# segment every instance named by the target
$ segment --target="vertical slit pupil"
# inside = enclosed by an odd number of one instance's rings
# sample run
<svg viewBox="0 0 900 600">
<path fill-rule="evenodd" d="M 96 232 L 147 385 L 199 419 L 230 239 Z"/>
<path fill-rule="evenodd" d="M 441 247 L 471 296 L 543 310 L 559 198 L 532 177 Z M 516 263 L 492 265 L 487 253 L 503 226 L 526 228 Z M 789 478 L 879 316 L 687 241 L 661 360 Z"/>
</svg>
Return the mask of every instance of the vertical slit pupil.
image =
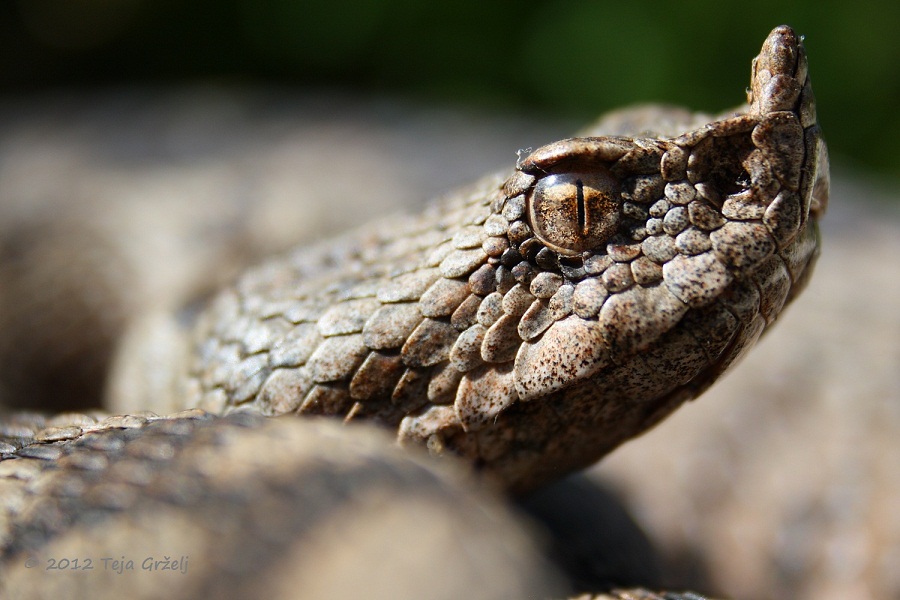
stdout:
<svg viewBox="0 0 900 600">
<path fill-rule="evenodd" d="M 583 235 L 587 235 L 586 226 L 586 214 L 583 184 L 582 180 L 576 179 L 575 183 L 576 187 L 576 205 L 578 226 L 579 232 Z"/>
</svg>

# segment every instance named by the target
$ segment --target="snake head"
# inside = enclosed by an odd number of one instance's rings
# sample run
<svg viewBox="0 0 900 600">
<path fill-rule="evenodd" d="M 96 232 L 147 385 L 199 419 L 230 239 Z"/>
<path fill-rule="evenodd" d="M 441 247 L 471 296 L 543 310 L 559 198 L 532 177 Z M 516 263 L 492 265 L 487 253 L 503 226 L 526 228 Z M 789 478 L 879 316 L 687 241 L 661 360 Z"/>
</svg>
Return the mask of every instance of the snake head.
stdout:
<svg viewBox="0 0 900 600">
<path fill-rule="evenodd" d="M 589 464 L 625 440 L 640 433 L 707 388 L 750 347 L 806 283 L 819 249 L 816 221 L 825 211 L 828 195 L 828 154 L 818 128 L 802 40 L 786 25 L 770 33 L 753 65 L 747 105 L 741 112 L 674 135 L 596 136 L 566 139 L 541 147 L 522 159 L 495 198 L 486 224 L 489 272 L 498 283 L 481 307 L 485 317 L 464 332 L 449 358 L 464 373 L 453 414 L 467 435 L 464 442 L 443 430 L 443 442 L 474 455 L 515 489 L 527 489 L 556 474 Z M 405 424 L 411 435 L 433 434 L 441 428 L 422 427 L 421 417 L 410 417 Z"/>
<path fill-rule="evenodd" d="M 526 490 L 588 464 L 649 427 L 710 385 L 754 343 L 806 281 L 819 248 L 816 222 L 827 206 L 828 176 L 827 153 L 819 131 L 802 42 L 788 27 L 780 27 L 771 33 L 754 63 L 747 106 L 721 119 L 653 111 L 652 125 L 666 129 L 652 134 L 629 112 L 623 120 L 633 125 L 549 144 L 520 159 L 512 175 L 487 179 L 439 201 L 421 214 L 391 218 L 332 242 L 303 248 L 250 271 L 216 298 L 199 319 L 184 394 L 192 405 L 216 412 L 250 408 L 271 415 L 293 413 L 373 420 L 395 429 L 400 443 L 423 444 L 435 453 L 452 452 L 489 471 L 511 490 Z"/>
</svg>

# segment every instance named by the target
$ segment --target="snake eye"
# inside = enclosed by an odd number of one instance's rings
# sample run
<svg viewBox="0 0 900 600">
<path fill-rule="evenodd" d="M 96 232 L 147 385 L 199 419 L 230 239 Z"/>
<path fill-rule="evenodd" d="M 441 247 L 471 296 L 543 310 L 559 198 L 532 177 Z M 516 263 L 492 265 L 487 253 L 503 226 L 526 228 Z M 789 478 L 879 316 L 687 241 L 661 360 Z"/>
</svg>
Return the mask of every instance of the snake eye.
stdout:
<svg viewBox="0 0 900 600">
<path fill-rule="evenodd" d="M 561 254 L 571 256 L 604 244 L 615 232 L 619 224 L 620 212 L 619 182 L 608 170 L 597 168 L 589 173 L 563 173 L 546 176 L 537 182 L 528 199 L 528 214 L 532 228 L 536 235 L 545 245 Z"/>
</svg>

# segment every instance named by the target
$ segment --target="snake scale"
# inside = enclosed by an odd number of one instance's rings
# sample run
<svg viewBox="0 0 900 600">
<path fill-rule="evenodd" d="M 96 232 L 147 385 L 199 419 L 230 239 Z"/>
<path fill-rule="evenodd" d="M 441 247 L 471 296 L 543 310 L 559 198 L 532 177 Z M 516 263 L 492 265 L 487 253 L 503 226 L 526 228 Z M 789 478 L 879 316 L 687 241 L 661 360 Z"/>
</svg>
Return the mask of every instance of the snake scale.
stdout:
<svg viewBox="0 0 900 600">
<path fill-rule="evenodd" d="M 10 413 L 0 423 L 0 573 L 4 597 L 112 597 L 126 592 L 141 597 L 396 597 L 544 597 L 563 589 L 515 518 L 448 457 L 458 457 L 492 486 L 520 495 L 586 466 L 700 394 L 747 351 L 807 282 L 819 250 L 817 222 L 826 209 L 829 183 L 827 151 L 818 127 L 802 39 L 784 25 L 770 33 L 753 65 L 747 105 L 716 118 L 674 109 L 637 109 L 613 113 L 582 135 L 521 153 L 512 173 L 493 175 L 431 203 L 422 213 L 393 217 L 255 266 L 207 302 L 192 303 L 166 322 L 172 335 L 133 340 L 117 361 L 108 413 L 41 415 Z M 597 598 L 689 598 L 695 596 L 619 590 Z M 130 374 L 153 371 L 152 383 L 131 384 Z M 47 562 L 64 560 L 68 573 L 47 573 Z M 335 419 L 263 419 L 281 415 L 327 416 Z M 90 573 L 71 566 L 79 556 L 92 563 Z"/>
</svg>

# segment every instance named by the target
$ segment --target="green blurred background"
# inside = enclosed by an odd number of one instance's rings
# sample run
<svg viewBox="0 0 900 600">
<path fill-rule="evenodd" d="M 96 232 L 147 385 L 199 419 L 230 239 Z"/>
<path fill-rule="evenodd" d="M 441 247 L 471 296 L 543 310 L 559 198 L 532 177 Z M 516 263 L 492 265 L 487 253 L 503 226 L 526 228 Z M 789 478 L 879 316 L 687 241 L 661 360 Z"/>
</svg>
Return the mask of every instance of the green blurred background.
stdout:
<svg viewBox="0 0 900 600">
<path fill-rule="evenodd" d="M 338 87 L 368 93 L 385 93 L 456 106 L 586 120 L 611 107 L 633 102 L 662 101 L 715 111 L 739 103 L 749 78 L 749 62 L 772 26 L 787 22 L 805 36 L 821 120 L 835 160 L 842 166 L 891 179 L 900 176 L 900 72 L 900 23 L 895 0 L 879 0 L 866 3 L 779 0 L 667 2 L 563 0 L 426 2 L 419 0 L 332 0 L 326 3 L 291 0 L 3 0 L 0 4 L 0 94 L 117 85 L 209 81 L 240 84 L 273 83 L 310 87 Z"/>
</svg>

